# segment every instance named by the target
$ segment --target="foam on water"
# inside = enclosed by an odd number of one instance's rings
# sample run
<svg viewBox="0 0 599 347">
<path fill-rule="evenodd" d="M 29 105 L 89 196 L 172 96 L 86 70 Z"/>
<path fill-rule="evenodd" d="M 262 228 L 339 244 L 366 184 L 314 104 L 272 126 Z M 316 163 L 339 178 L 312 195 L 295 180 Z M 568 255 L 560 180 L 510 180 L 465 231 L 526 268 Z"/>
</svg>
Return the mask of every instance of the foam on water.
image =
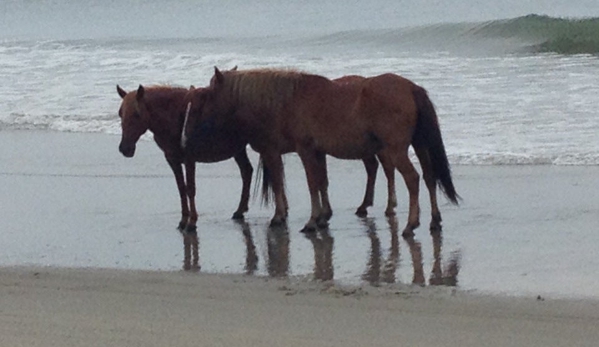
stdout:
<svg viewBox="0 0 599 347">
<path fill-rule="evenodd" d="M 227 68 L 237 65 L 241 68 L 268 67 L 294 68 L 335 78 L 347 74 L 375 75 L 386 72 L 401 74 L 426 88 L 437 108 L 449 157 L 452 163 L 475 165 L 526 164 L 533 165 L 599 165 L 599 119 L 596 115 L 596 106 L 599 102 L 599 60 L 593 55 L 573 55 L 505 53 L 505 47 L 522 48 L 522 24 L 536 29 L 539 20 L 554 23 L 550 18 L 529 16 L 507 21 L 497 21 L 485 24 L 447 24 L 408 29 L 371 29 L 298 37 L 280 35 L 250 38 L 233 37 L 163 38 L 102 38 L 69 40 L 5 39 L 0 45 L 0 129 L 47 129 L 59 131 L 121 133 L 117 115 L 120 99 L 115 91 L 116 83 L 129 91 L 141 84 L 206 85 L 213 72 L 212 66 Z M 580 24 L 584 30 L 594 23 L 570 21 L 570 26 Z M 411 49 L 418 46 L 436 45 L 440 40 L 445 43 L 434 48 Z M 551 35 L 559 36 L 560 23 L 553 25 Z M 496 42 L 502 42 L 500 51 L 486 48 Z M 482 46 L 473 37 L 490 39 Z M 464 27 L 475 29 L 464 37 Z M 518 45 L 513 45 L 513 36 L 519 37 Z"/>
</svg>

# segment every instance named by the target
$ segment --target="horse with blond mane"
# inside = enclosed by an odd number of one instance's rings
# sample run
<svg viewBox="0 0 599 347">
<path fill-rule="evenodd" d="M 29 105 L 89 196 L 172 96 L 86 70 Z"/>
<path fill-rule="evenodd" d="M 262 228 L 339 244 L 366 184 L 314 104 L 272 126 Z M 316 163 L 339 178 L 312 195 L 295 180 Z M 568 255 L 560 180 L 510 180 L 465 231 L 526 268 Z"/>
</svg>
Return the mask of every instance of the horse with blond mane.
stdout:
<svg viewBox="0 0 599 347">
<path fill-rule="evenodd" d="M 195 182 L 195 162 L 209 163 L 218 162 L 234 158 L 239 168 L 242 179 L 242 191 L 240 201 L 237 209 L 233 215 L 233 219 L 242 219 L 244 212 L 248 211 L 248 205 L 250 190 L 250 186 L 253 169 L 246 152 L 247 143 L 235 138 L 213 134 L 209 137 L 204 137 L 191 148 L 183 149 L 180 145 L 185 113 L 185 98 L 190 89 L 166 86 L 154 86 L 146 88 L 140 85 L 136 91 L 127 92 L 117 85 L 117 91 L 122 100 L 118 115 L 121 119 L 122 134 L 119 150 L 125 157 L 133 157 L 138 139 L 149 129 L 154 135 L 154 139 L 159 148 L 164 152 L 165 157 L 175 176 L 181 203 L 181 218 L 178 228 L 190 232 L 195 231 L 198 217 L 195 202 L 196 187 Z"/>
<path fill-rule="evenodd" d="M 261 155 L 265 166 L 271 171 L 276 209 L 271 224 L 282 223 L 285 219 L 284 183 L 282 153 L 297 152 L 305 168 L 311 199 L 311 215 L 303 230 L 307 231 L 326 226 L 331 214 L 326 208 L 328 204 L 326 166 L 326 154 L 342 159 L 363 159 L 375 156 L 385 165 L 391 166 L 402 174 L 409 193 L 408 219 L 403 235 L 413 235 L 413 230 L 419 226 L 419 175 L 408 157 L 408 147 L 412 145 L 422 165 L 424 178 L 430 194 L 432 215 L 431 229 L 440 229 L 441 215 L 437 206 L 436 189 L 437 184 L 452 203 L 457 204 L 459 197 L 454 188 L 435 109 L 423 88 L 398 75 L 388 74 L 367 78 L 360 83 L 336 83 L 322 76 L 294 71 L 265 69 L 220 72 L 217 68 L 208 88 L 203 89 L 201 107 L 189 107 L 188 121 L 227 129 L 244 138 Z M 195 127 L 190 125 L 183 132 L 192 132 Z"/>
</svg>

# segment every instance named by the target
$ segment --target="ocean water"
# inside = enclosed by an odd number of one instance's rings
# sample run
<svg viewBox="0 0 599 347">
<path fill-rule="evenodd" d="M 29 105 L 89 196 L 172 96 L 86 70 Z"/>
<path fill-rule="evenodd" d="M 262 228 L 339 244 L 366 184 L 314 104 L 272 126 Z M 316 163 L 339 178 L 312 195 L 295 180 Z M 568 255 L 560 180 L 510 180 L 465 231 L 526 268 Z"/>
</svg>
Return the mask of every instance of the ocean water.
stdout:
<svg viewBox="0 0 599 347">
<path fill-rule="evenodd" d="M 598 297 L 595 256 L 597 211 L 592 179 L 599 163 L 599 2 L 595 0 L 468 0 L 452 2 L 305 0 L 301 1 L 89 0 L 4 0 L 0 2 L 0 141 L 10 147 L 19 138 L 32 149 L 31 141 L 58 141 L 49 131 L 120 134 L 116 83 L 129 91 L 141 84 L 206 85 L 214 68 L 291 67 L 333 78 L 349 74 L 374 75 L 390 71 L 405 76 L 426 88 L 438 110 L 447 153 L 454 168 L 456 184 L 465 202 L 459 207 L 449 207 L 443 198 L 444 230 L 443 256 L 446 263 L 455 251 L 463 250 L 460 277 L 461 288 L 513 293 L 552 293 Z M 147 134 L 135 159 L 124 163 L 114 144 L 101 142 L 101 148 L 72 149 L 74 157 L 48 157 L 35 151 L 8 148 L 9 158 L 0 162 L 0 173 L 27 190 L 5 196 L 1 232 L 6 237 L 0 263 L 155 269 L 180 269 L 180 236 L 172 230 L 179 218 L 178 202 L 171 173 Z M 380 172 L 372 222 L 356 222 L 353 211 L 362 196 L 354 188 L 365 181 L 361 164 L 330 159 L 331 193 L 336 211 L 330 231 L 335 241 L 335 278 L 350 283 L 367 282 L 382 274 L 362 269 L 378 269 L 383 255 L 396 263 L 394 250 L 400 243 L 405 263 L 399 273 L 406 284 L 411 281 L 410 257 L 412 246 L 394 239 L 394 227 L 382 216 L 386 195 L 384 177 Z M 238 183 L 237 167 L 230 161 L 219 166 L 210 164 L 197 170 L 204 196 L 221 198 L 218 203 L 199 198 L 202 271 L 271 273 L 267 226 L 272 210 L 250 206 L 249 228 L 257 245 L 240 241 L 240 227 L 228 219 L 238 191 L 223 194 L 223 188 Z M 297 232 L 310 212 L 303 174 L 288 175 L 293 208 L 290 221 L 290 272 L 295 275 L 311 274 L 317 247 L 329 239 L 307 240 Z M 423 225 L 417 232 L 427 272 L 435 252 L 425 227 L 427 199 L 422 193 Z M 97 198 L 92 187 L 98 179 L 124 185 Z M 405 223 L 405 188 L 398 182 L 398 225 Z M 237 262 L 246 252 L 259 254 L 257 269 Z M 289 172 L 301 171 L 300 161 L 292 156 L 285 162 Z M 502 166 L 491 169 L 507 184 L 497 188 L 486 166 Z M 64 139 L 47 146 L 74 146 Z M 567 187 L 558 192 L 547 188 L 552 186 Z M 28 218 L 13 217 L 24 210 Z"/>
<path fill-rule="evenodd" d="M 401 74 L 426 88 L 437 108 L 450 161 L 454 164 L 485 165 L 518 164 L 599 165 L 599 118 L 596 113 L 599 99 L 599 3 L 590 0 L 516 1 L 465 1 L 458 4 L 440 3 L 426 5 L 405 1 L 380 0 L 365 2 L 323 1 L 280 2 L 269 0 L 246 2 L 128 0 L 124 1 L 61 1 L 37 0 L 24 2 L 7 0 L 0 7 L 0 129 L 49 129 L 58 131 L 119 133 L 117 83 L 126 89 L 136 88 L 139 84 L 206 85 L 215 67 L 228 68 L 237 65 L 241 68 L 268 67 L 294 68 L 335 78 L 347 74 L 375 75 L 386 72 Z"/>
</svg>

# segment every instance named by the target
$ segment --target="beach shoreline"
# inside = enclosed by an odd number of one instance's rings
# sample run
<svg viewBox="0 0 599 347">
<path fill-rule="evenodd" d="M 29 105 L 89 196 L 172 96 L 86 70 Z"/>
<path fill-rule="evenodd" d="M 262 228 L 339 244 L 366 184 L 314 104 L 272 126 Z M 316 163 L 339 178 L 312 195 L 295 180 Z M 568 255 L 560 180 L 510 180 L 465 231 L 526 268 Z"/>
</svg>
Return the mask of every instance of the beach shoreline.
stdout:
<svg viewBox="0 0 599 347">
<path fill-rule="evenodd" d="M 308 214 L 308 197 L 300 164 L 293 156 L 285 158 L 291 211 L 287 229 L 274 231 L 267 227 L 272 211 L 253 200 L 244 223 L 230 220 L 242 186 L 234 162 L 204 165 L 198 169 L 198 206 L 200 213 L 197 237 L 190 239 L 175 230 L 180 214 L 174 179 L 161 153 L 151 141 L 140 141 L 135 158 L 126 160 L 117 151 L 119 136 L 45 131 L 1 131 L 0 136 L 0 187 L 0 230 L 3 240 L 0 251 L 0 346 L 140 345 L 263 346 L 277 345 L 350 346 L 378 345 L 447 346 L 591 346 L 598 340 L 599 298 L 594 252 L 597 211 L 597 167 L 453 167 L 454 181 L 463 201 L 458 208 L 442 202 L 444 228 L 441 239 L 427 232 L 429 204 L 421 190 L 422 226 L 411 241 L 398 236 L 405 217 L 405 188 L 398 184 L 398 218 L 384 218 L 385 182 L 379 173 L 375 203 L 365 220 L 352 215 L 362 196 L 365 176 L 359 163 L 330 160 L 331 198 L 335 212 L 329 230 L 311 237 L 298 232 Z M 450 267 L 453 258 L 460 261 L 453 274 L 457 287 L 435 285 Z"/>
</svg>

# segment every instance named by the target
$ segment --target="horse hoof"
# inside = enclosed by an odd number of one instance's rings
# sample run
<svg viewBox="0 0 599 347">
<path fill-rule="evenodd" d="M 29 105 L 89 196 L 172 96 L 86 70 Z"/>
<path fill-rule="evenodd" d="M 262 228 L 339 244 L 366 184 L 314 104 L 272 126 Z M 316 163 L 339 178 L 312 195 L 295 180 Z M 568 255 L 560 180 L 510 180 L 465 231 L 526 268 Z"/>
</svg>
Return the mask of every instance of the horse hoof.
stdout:
<svg viewBox="0 0 599 347">
<path fill-rule="evenodd" d="M 186 222 L 182 221 L 181 221 L 178 225 L 177 229 L 180 231 L 184 231 L 186 227 Z"/>
<path fill-rule="evenodd" d="M 442 231 L 442 227 L 440 223 L 436 221 L 432 221 L 430 225 L 430 232 L 433 233 L 440 232 Z"/>
<path fill-rule="evenodd" d="M 270 227 L 276 227 L 284 225 L 286 220 L 284 219 L 286 218 L 277 217 L 273 217 L 273 218 L 270 223 Z"/>
<path fill-rule="evenodd" d="M 327 219 L 323 218 L 319 218 L 316 222 L 317 227 L 320 228 L 325 229 L 323 228 L 328 228 L 329 224 Z"/>
<path fill-rule="evenodd" d="M 312 233 L 316 231 L 316 227 L 314 225 L 310 225 L 306 224 L 300 231 L 300 232 L 305 233 Z"/>
<path fill-rule="evenodd" d="M 189 233 L 196 233 L 197 231 L 197 226 L 195 225 L 187 225 L 185 229 L 186 232 Z"/>
<path fill-rule="evenodd" d="M 310 232 L 314 232 L 317 230 L 318 226 L 318 218 L 311 217 L 310 219 L 305 225 L 301 231 L 301 232 L 305 233 Z"/>
<path fill-rule="evenodd" d="M 402 237 L 406 238 L 410 238 L 415 236 L 414 232 L 414 228 L 408 226 L 403 230 L 402 235 Z"/>
<path fill-rule="evenodd" d="M 243 212 L 237 211 L 233 214 L 232 219 L 235 220 L 242 220 L 244 219 L 244 215 Z"/>
<path fill-rule="evenodd" d="M 329 220 L 332 218 L 333 213 L 332 211 L 328 211 L 328 212 L 322 214 L 320 218 L 328 221 Z"/>
<path fill-rule="evenodd" d="M 358 217 L 367 217 L 368 213 L 367 214 L 367 209 L 361 207 L 357 209 L 355 213 Z"/>
<path fill-rule="evenodd" d="M 415 234 L 412 229 L 404 229 L 404 231 L 402 233 L 402 237 L 407 238 L 414 237 L 415 235 Z"/>
</svg>

